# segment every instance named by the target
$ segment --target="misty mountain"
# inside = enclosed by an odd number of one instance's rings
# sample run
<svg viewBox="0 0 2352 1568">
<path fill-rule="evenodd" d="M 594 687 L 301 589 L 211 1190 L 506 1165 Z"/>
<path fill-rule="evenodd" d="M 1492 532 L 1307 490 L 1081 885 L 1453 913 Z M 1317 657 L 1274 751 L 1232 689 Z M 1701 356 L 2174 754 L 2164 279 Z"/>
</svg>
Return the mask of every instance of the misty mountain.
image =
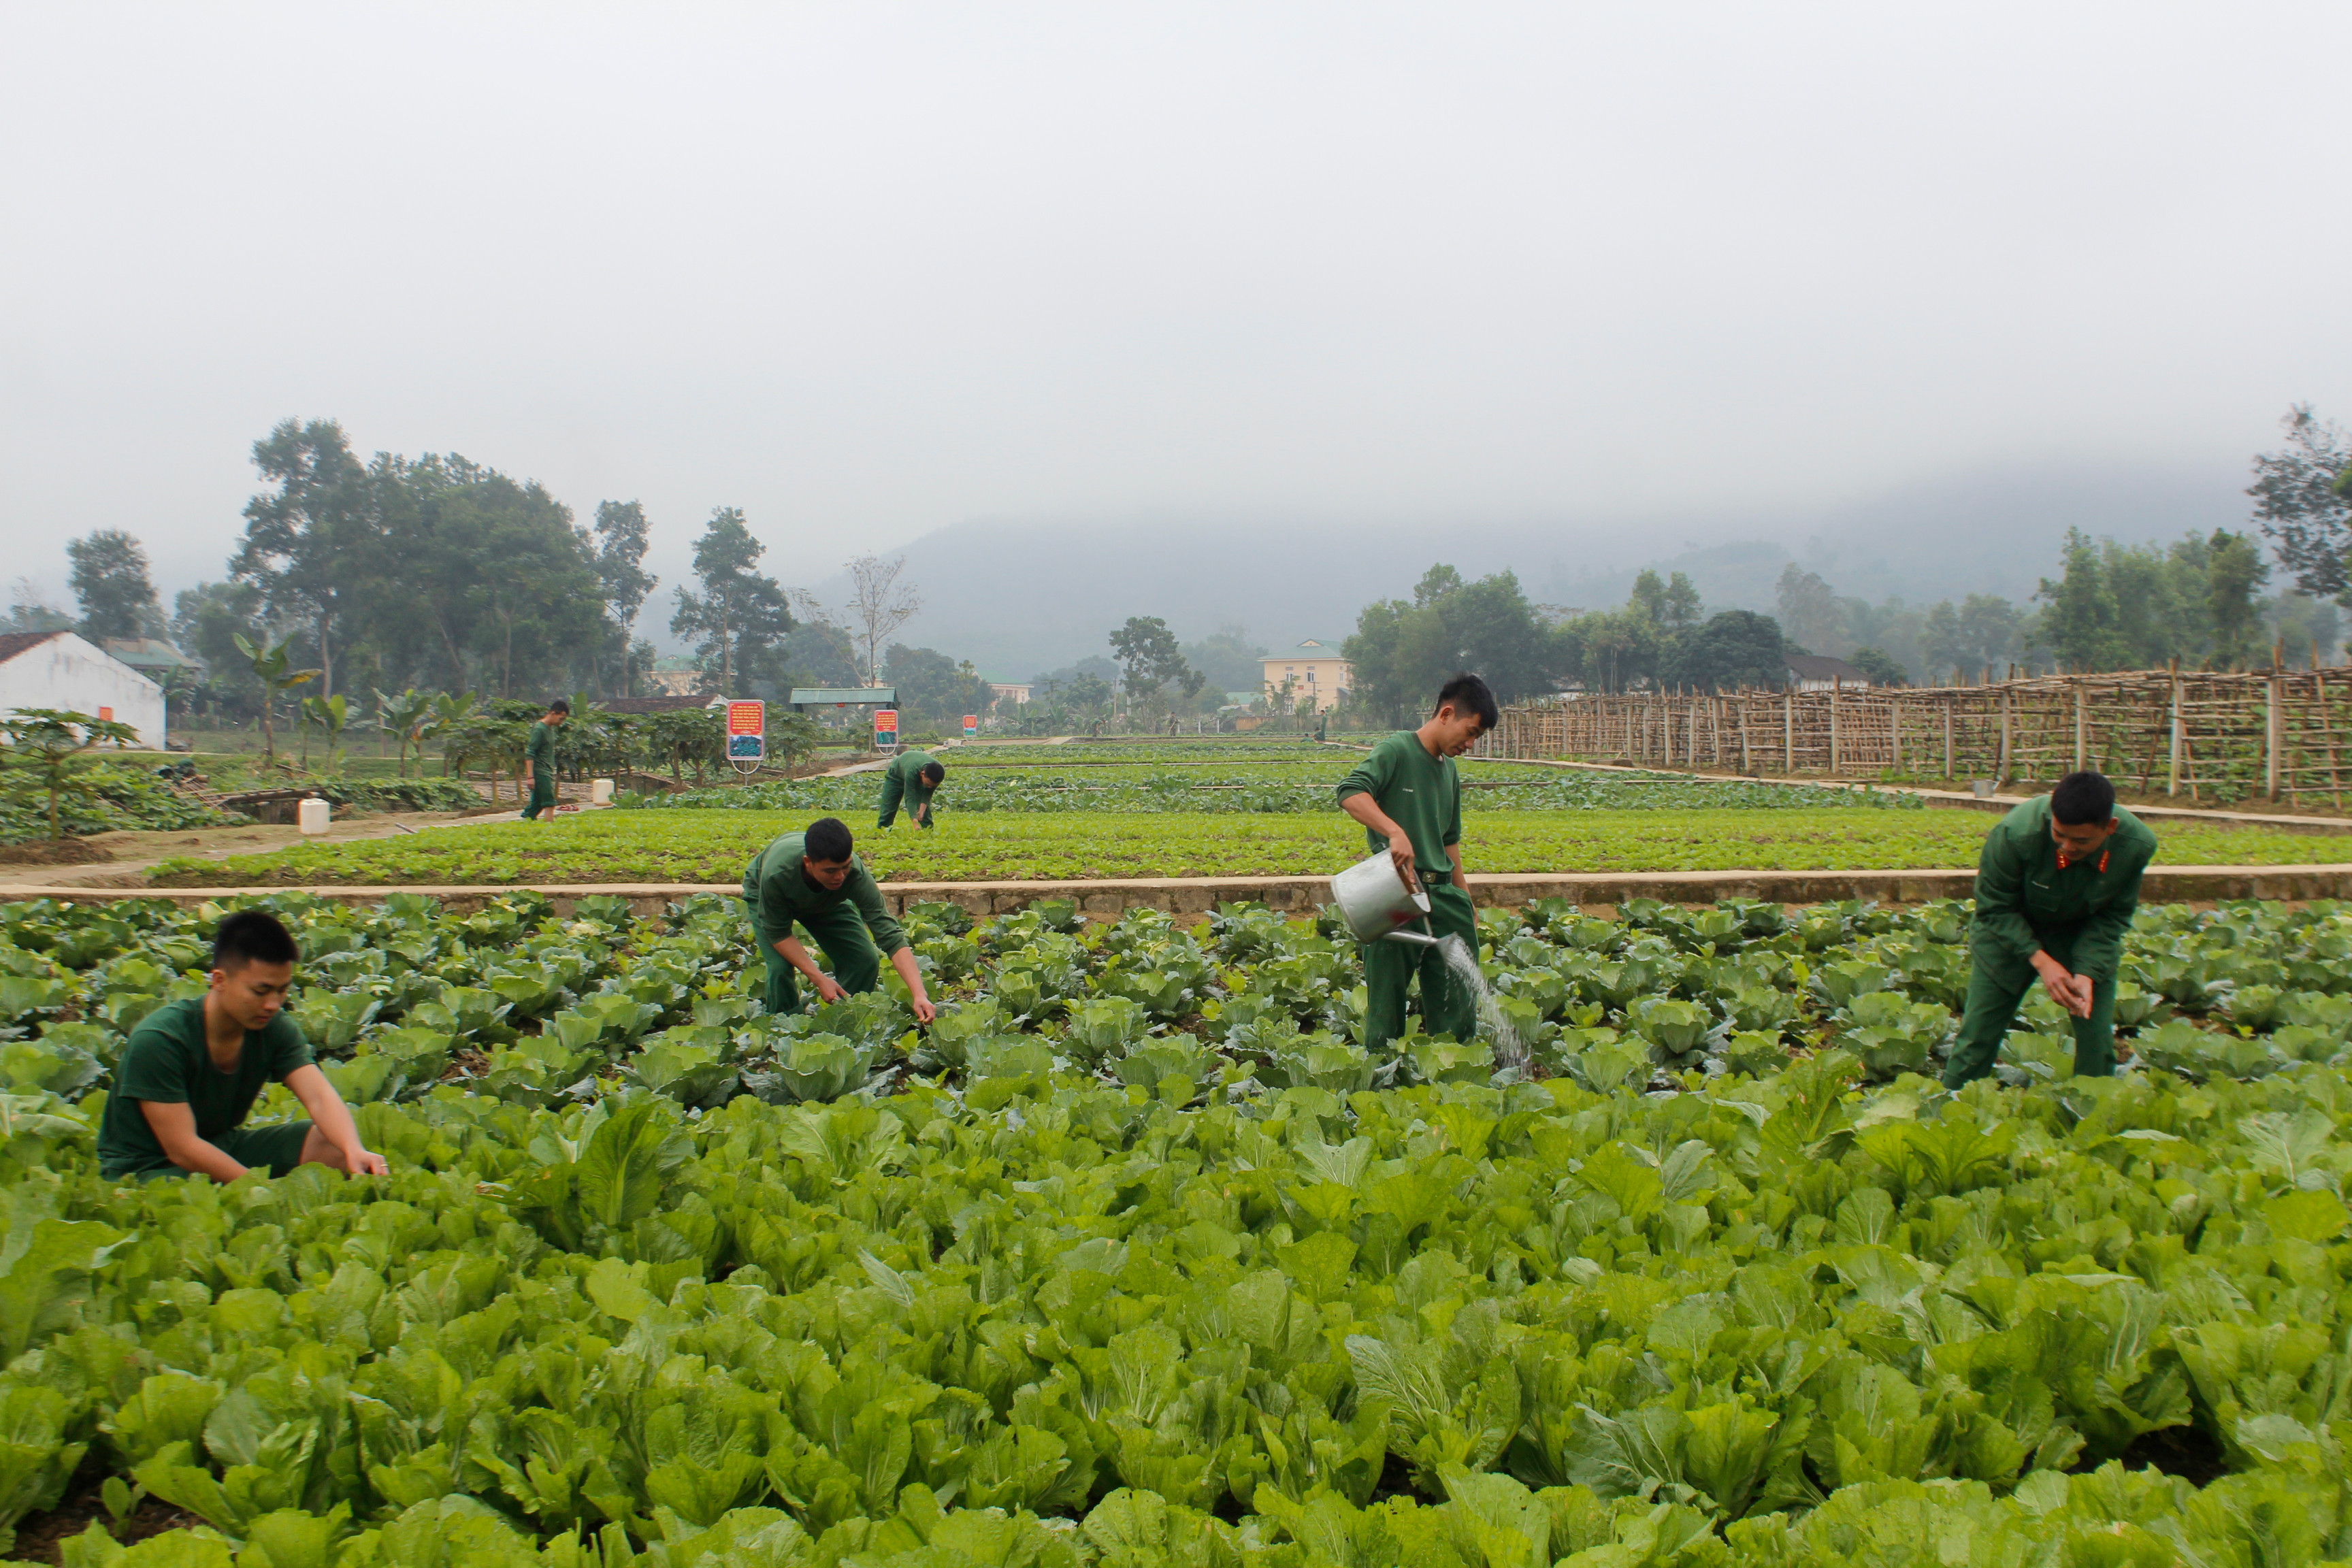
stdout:
<svg viewBox="0 0 2352 1568">
<path fill-rule="evenodd" d="M 976 520 L 940 529 L 902 547 L 925 606 L 898 639 L 972 659 L 991 679 L 1019 679 L 1106 650 L 1108 633 L 1131 615 L 1160 615 L 1186 641 L 1236 625 L 1268 648 L 1347 636 L 1361 605 L 1375 598 L 1405 595 L 1429 564 L 1444 560 L 1472 577 L 1510 567 L 1538 603 L 1588 609 L 1621 604 L 1643 567 L 1686 571 L 1710 608 L 1774 609 L 1774 584 L 1791 559 L 1819 573 L 1843 595 L 1924 604 L 1980 591 L 2023 601 L 2055 563 L 2068 527 L 2131 542 L 2248 523 L 2243 471 L 2223 465 L 2170 469 L 2054 464 L 1996 469 L 1909 485 L 1822 508 L 1609 519 L 1440 519 L 1356 524 L 1287 517 L 1135 516 L 1098 520 Z M 819 597 L 839 604 L 845 582 L 814 584 Z"/>
</svg>

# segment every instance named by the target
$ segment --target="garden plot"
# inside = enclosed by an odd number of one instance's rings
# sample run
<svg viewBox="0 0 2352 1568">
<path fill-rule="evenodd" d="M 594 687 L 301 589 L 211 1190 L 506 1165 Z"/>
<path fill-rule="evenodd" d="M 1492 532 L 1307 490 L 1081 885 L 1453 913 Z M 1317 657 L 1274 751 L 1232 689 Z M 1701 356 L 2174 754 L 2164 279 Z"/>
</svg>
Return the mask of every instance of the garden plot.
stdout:
<svg viewBox="0 0 2352 1568">
<path fill-rule="evenodd" d="M 166 860 L 148 874 L 152 886 L 182 888 L 326 885 L 367 886 L 739 882 L 745 865 L 776 835 L 814 819 L 810 812 L 665 811 L 584 813 L 550 824 L 489 823 L 364 842 L 296 847 L 263 855 Z M 860 857 L 879 879 L 908 881 L 1043 880 L 1226 876 L 1328 876 L 1365 854 L 1363 831 L 1340 813 L 959 813 L 950 808 L 935 831 L 880 831 L 853 816 Z M 1955 811 L 1837 809 L 1579 812 L 1489 810 L 1468 813 L 1464 856 L 1471 874 L 1529 872 L 1965 868 L 1974 866 L 1988 823 L 1982 816 Z M 2268 829 L 2199 825 L 2163 828 L 2158 865 L 2294 865 L 2328 852 L 2336 842 Z"/>
<path fill-rule="evenodd" d="M 2116 1081 L 2063 1078 L 2064 1044 L 2046 1006 L 2011 1041 L 2016 1086 L 1943 1095 L 1931 1069 L 1965 984 L 1964 910 L 1644 904 L 1600 921 L 1571 906 L 1481 916 L 1483 963 L 1535 1051 L 1534 1080 L 1497 1082 L 1485 1045 L 1412 1036 L 1382 1058 L 1362 1048 L 1354 949 L 1312 924 L 1236 906 L 1189 934 L 1165 916 L 1084 929 L 1066 905 L 981 924 L 944 906 L 908 924 L 946 1011 L 917 1033 L 885 992 L 785 1019 L 754 1018 L 738 911 L 716 898 L 633 921 L 619 901 L 510 899 L 467 917 L 403 897 L 371 910 L 286 900 L 309 958 L 298 1011 L 394 1174 L 352 1182 L 318 1170 L 221 1190 L 190 1180 L 118 1187 L 94 1171 L 90 1126 L 125 1029 L 195 991 L 214 910 L 0 909 L 0 1527 L 74 1485 L 190 1510 L 237 1547 L 236 1564 L 2293 1563 L 2345 1556 L 2352 916 L 2332 906 L 2145 911 L 2127 948 L 2124 1006 L 2146 1066 Z M 69 1548 L 85 1563 L 232 1563 L 232 1548 L 179 1531 L 122 1557 L 99 1525 Z"/>
</svg>

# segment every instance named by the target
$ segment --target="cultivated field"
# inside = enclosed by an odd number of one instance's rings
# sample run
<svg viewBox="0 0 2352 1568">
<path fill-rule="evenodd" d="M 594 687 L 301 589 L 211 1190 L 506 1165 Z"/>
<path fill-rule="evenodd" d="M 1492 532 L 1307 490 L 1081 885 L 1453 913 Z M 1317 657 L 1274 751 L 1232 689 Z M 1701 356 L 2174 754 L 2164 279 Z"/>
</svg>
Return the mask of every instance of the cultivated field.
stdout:
<svg viewBox="0 0 2352 1568">
<path fill-rule="evenodd" d="M 616 900 L 569 917 L 520 896 L 464 918 L 408 898 L 374 909 L 280 905 L 310 954 L 298 1014 L 394 1174 L 115 1185 L 94 1171 L 90 1129 L 125 1029 L 200 986 L 208 910 L 0 909 L 3 1521 L 88 1563 L 232 1563 L 230 1546 L 169 1532 L 127 1558 L 105 1537 L 196 1522 L 243 1545 L 237 1564 L 2295 1563 L 2341 1554 L 2352 917 L 2330 908 L 2147 910 L 2130 943 L 2124 1005 L 2140 1065 L 2113 1081 L 2071 1082 L 2046 1005 L 2013 1040 L 2007 1079 L 1945 1098 L 1928 1080 L 1967 975 L 1959 908 L 1487 912 L 1481 956 L 1530 1050 L 1527 1076 L 1496 1073 L 1487 1043 L 1413 1037 L 1376 1058 L 1358 1039 L 1355 949 L 1309 922 L 1229 908 L 1195 933 L 1148 913 L 1084 927 L 1066 906 L 975 925 L 933 906 L 910 923 L 949 1010 L 913 1029 L 889 993 L 789 1018 L 755 1017 L 741 922 L 719 898 L 633 921 Z"/>
</svg>

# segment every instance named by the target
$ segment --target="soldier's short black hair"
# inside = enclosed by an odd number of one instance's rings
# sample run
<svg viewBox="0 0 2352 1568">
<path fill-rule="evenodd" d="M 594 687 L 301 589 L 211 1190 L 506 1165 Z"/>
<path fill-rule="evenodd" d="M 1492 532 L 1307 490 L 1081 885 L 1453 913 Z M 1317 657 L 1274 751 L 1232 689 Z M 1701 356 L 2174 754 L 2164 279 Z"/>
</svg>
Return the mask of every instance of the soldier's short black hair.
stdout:
<svg viewBox="0 0 2352 1568">
<path fill-rule="evenodd" d="M 231 973 L 253 963 L 294 964 L 299 959 L 299 946 L 285 926 L 274 916 L 264 910 L 249 910 L 234 912 L 224 919 L 215 932 L 212 968 Z"/>
<path fill-rule="evenodd" d="M 825 817 L 812 823 L 804 833 L 804 858 L 829 863 L 846 861 L 853 854 L 854 841 L 851 830 L 844 821 L 835 817 Z"/>
<path fill-rule="evenodd" d="M 2115 817 L 2116 795 L 2113 784 L 2105 775 L 2095 771 L 2071 773 L 2061 779 L 2052 792 L 2051 809 L 2055 821 L 2067 826 L 2104 826 Z"/>
<path fill-rule="evenodd" d="M 935 788 L 943 782 L 946 771 L 943 765 L 934 760 L 928 763 L 919 770 L 919 778 Z"/>
<path fill-rule="evenodd" d="M 568 717 L 572 711 L 567 699 L 560 697 L 551 701 L 544 711 L 562 714 Z"/>
<path fill-rule="evenodd" d="M 1452 703 L 1459 711 L 1473 711 L 1479 717 L 1483 730 L 1493 730 L 1500 720 L 1496 700 L 1486 683 L 1475 674 L 1461 671 L 1443 684 L 1433 710 Z"/>
</svg>

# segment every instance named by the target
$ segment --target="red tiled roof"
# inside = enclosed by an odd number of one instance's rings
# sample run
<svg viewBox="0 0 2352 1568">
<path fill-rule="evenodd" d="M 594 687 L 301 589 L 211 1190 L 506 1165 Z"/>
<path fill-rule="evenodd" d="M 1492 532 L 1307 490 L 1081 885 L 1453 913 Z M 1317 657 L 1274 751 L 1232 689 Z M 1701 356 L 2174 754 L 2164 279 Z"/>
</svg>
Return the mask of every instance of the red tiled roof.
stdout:
<svg viewBox="0 0 2352 1568">
<path fill-rule="evenodd" d="M 60 630 L 39 632 L 0 634 L 0 663 L 7 662 L 34 647 L 61 634 Z"/>
</svg>

